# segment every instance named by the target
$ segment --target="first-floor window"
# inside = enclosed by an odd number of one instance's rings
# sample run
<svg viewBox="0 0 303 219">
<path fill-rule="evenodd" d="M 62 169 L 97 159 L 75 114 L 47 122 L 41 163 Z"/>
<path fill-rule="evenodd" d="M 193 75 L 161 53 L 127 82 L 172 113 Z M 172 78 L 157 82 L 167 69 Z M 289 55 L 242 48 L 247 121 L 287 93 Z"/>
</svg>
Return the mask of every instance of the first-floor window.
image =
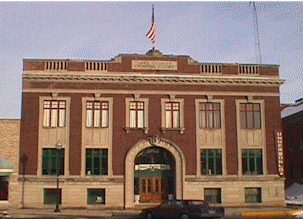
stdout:
<svg viewBox="0 0 303 219">
<path fill-rule="evenodd" d="M 205 188 L 204 191 L 204 200 L 209 202 L 210 203 L 221 203 L 221 189 L 219 188 Z"/>
<path fill-rule="evenodd" d="M 249 149 L 247 150 L 243 150 L 242 153 L 242 166 L 243 174 L 250 175 L 258 175 L 263 174 L 263 169 L 262 150 L 260 149 Z"/>
<path fill-rule="evenodd" d="M 245 203 L 261 203 L 261 188 L 245 188 Z"/>
<path fill-rule="evenodd" d="M 60 100 L 45 100 L 43 104 L 43 126 L 46 127 L 65 127 L 66 123 L 66 101 Z"/>
<path fill-rule="evenodd" d="M 105 202 L 105 189 L 88 189 L 87 192 L 87 204 L 90 205 L 94 205 L 103 204 L 104 206 Z"/>
<path fill-rule="evenodd" d="M 201 151 L 201 174 L 204 175 L 222 175 L 222 150 L 220 149 L 204 149 L 202 150 Z"/>
<path fill-rule="evenodd" d="M 45 175 L 56 175 L 57 173 L 57 167 L 59 172 L 60 175 L 64 175 L 64 149 L 60 149 L 60 150 L 52 148 L 47 148 L 49 149 L 44 148 L 43 150 L 42 148 L 42 174 Z"/>
<path fill-rule="evenodd" d="M 86 175 L 107 175 L 108 173 L 108 150 L 106 149 L 86 149 Z"/>
<path fill-rule="evenodd" d="M 57 204 L 57 203 L 61 204 L 61 189 L 59 189 L 59 194 L 57 189 L 44 189 L 44 204 Z"/>
</svg>

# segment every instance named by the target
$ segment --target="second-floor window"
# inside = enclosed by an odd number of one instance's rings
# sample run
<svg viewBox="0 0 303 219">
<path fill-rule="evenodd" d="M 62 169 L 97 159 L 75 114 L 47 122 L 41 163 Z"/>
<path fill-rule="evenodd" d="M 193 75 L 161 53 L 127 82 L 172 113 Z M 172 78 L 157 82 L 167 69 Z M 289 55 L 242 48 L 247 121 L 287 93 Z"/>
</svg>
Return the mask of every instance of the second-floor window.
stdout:
<svg viewBox="0 0 303 219">
<path fill-rule="evenodd" d="M 166 102 L 165 105 L 165 128 L 180 128 L 180 103 L 178 102 Z"/>
<path fill-rule="evenodd" d="M 45 100 L 43 104 L 43 126 L 46 127 L 65 127 L 66 123 L 66 101 L 60 100 Z"/>
<path fill-rule="evenodd" d="M 199 124 L 200 122 L 200 128 L 215 129 L 220 129 L 221 127 L 221 120 L 220 107 L 220 103 L 199 103 L 199 115 L 200 119 Z"/>
<path fill-rule="evenodd" d="M 129 118 L 130 120 L 129 124 L 130 128 L 144 128 L 144 102 L 142 101 L 130 101 L 129 106 L 130 107 L 129 114 L 130 112 Z"/>
<path fill-rule="evenodd" d="M 240 106 L 240 112 L 241 128 L 244 129 L 261 129 L 261 109 L 260 104 L 256 103 L 241 103 Z"/>
<path fill-rule="evenodd" d="M 86 104 L 86 126 L 89 127 L 93 127 L 97 128 L 100 127 L 105 128 L 109 126 L 109 103 L 106 101 L 87 101 Z"/>
</svg>

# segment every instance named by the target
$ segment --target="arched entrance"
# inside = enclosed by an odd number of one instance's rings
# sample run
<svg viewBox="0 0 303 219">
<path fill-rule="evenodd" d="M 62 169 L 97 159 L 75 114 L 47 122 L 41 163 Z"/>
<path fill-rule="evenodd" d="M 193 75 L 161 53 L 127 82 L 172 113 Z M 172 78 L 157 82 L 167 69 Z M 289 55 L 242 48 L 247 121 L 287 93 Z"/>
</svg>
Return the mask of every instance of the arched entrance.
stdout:
<svg viewBox="0 0 303 219">
<path fill-rule="evenodd" d="M 184 181 L 185 159 L 183 154 L 179 147 L 174 143 L 166 139 L 154 136 L 147 139 L 140 141 L 131 148 L 128 152 L 126 156 L 125 163 L 125 173 L 124 194 L 124 198 L 125 208 L 133 208 L 135 205 L 135 192 L 138 194 L 138 186 L 135 191 L 135 174 L 137 174 L 135 168 L 144 168 L 144 166 L 139 167 L 135 165 L 143 164 L 143 161 L 139 159 L 141 153 L 145 151 L 145 149 L 159 149 L 159 153 L 166 153 L 169 158 L 168 159 L 169 163 L 173 165 L 174 184 L 171 191 L 173 191 L 175 198 L 179 199 L 183 199 Z M 146 184 L 148 187 L 148 183 L 152 184 L 156 187 L 156 183 L 162 183 L 155 179 L 150 182 L 149 183 L 147 178 Z M 153 165 L 149 165 L 148 168 L 152 168 Z M 168 195 L 168 187 L 167 190 L 167 197 Z M 154 188 L 155 191 L 157 188 Z M 168 168 L 167 166 L 164 168 Z M 153 167 L 156 168 L 156 166 Z M 140 189 L 139 192 L 140 195 Z M 145 198 L 148 199 L 148 197 Z"/>
<path fill-rule="evenodd" d="M 134 185 L 135 203 L 154 203 L 161 202 L 166 199 L 175 197 L 175 160 L 173 156 L 170 152 L 165 149 L 160 147 L 153 146 L 143 150 L 136 156 L 135 161 L 135 174 Z"/>
</svg>

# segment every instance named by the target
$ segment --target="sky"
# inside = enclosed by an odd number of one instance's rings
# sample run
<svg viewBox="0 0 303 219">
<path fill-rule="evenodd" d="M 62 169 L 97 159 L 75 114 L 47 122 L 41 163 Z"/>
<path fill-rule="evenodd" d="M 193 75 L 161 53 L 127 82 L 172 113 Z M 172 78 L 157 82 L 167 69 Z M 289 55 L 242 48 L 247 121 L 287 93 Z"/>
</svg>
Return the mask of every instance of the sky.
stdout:
<svg viewBox="0 0 303 219">
<path fill-rule="evenodd" d="M 42 2 L 0 2 L 0 119 L 20 119 L 21 113 L 22 79 L 23 59 L 71 59 L 94 60 L 109 60 L 120 54 L 144 54 L 152 48 L 152 42 L 145 36 L 151 26 L 151 18 L 152 4 L 154 4 L 157 29 L 157 43 L 156 48 L 166 55 L 187 55 L 202 63 L 257 63 L 255 45 L 252 5 L 246 2 L 104 2 Z M 261 53 L 261 64 L 271 64 L 280 65 L 280 78 L 285 79 L 285 83 L 280 87 L 281 103 L 292 103 L 303 96 L 303 2 L 262 2 L 256 1 Z"/>
</svg>

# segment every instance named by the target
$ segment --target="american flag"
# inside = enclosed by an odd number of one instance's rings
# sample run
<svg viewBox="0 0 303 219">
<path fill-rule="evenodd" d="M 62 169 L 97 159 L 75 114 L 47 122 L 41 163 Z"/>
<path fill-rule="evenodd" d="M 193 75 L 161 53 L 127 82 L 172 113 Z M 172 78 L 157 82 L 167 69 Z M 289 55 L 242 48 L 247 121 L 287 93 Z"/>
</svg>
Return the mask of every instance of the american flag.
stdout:
<svg viewBox="0 0 303 219">
<path fill-rule="evenodd" d="M 156 40 L 156 32 L 157 32 L 156 28 L 156 24 L 154 18 L 154 6 L 153 4 L 152 11 L 152 25 L 149 31 L 146 35 L 152 42 L 153 44 L 153 49 L 155 48 Z"/>
</svg>

